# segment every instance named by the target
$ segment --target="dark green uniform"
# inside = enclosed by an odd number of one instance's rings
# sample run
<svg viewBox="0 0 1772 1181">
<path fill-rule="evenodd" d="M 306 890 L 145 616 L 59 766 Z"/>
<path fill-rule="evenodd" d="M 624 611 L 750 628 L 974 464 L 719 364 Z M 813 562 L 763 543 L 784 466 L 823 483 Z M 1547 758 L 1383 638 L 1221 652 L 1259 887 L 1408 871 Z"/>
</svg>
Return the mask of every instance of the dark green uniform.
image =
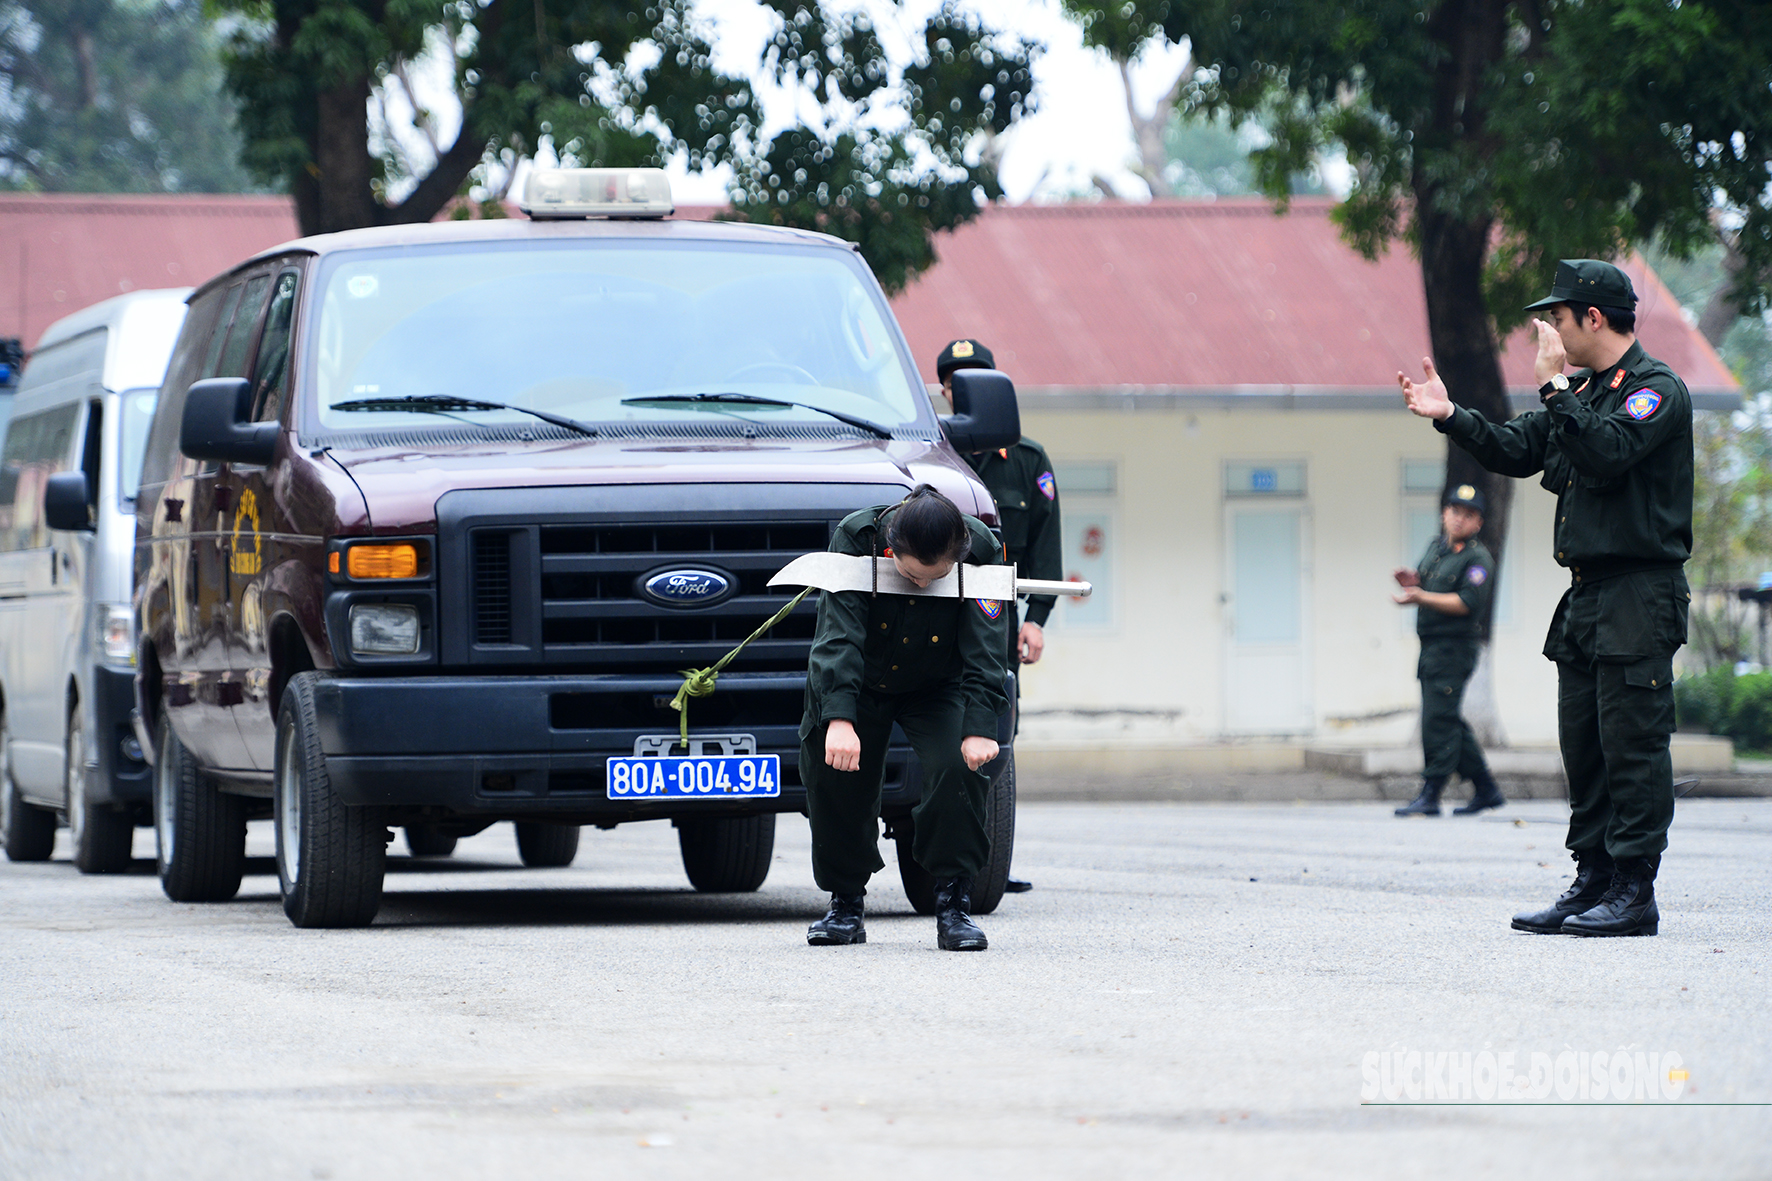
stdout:
<svg viewBox="0 0 1772 1181">
<path fill-rule="evenodd" d="M 1614 366 L 1598 373 L 1583 369 L 1571 377 L 1571 387 L 1502 427 L 1463 407 L 1435 425 L 1491 471 L 1519 478 L 1541 473 L 1541 485 L 1557 496 L 1555 559 L 1570 570 L 1572 584 L 1554 615 L 1543 652 L 1559 670 L 1559 730 L 1572 810 L 1567 846 L 1578 854 L 1603 848 L 1612 858 L 1659 858 L 1674 809 L 1669 737 L 1674 728 L 1671 657 L 1685 641 L 1690 593 L 1682 569 L 1692 547 L 1692 403 L 1683 381 L 1634 342 Z"/>
<path fill-rule="evenodd" d="M 1006 561 L 1018 567 L 1019 577 L 1044 580 L 1063 580 L 1062 547 L 1058 495 L 1052 465 L 1041 444 L 1024 436 L 1015 447 L 970 454 L 966 459 L 990 493 L 998 508 Z M 1028 622 L 1044 627 L 1056 603 L 1056 595 L 1029 596 L 1025 616 Z M 1009 628 L 1012 651 L 1016 646 L 1016 627 Z"/>
<path fill-rule="evenodd" d="M 989 782 L 983 772 L 970 770 L 960 755 L 963 737 L 996 737 L 999 717 L 1006 709 L 1003 629 L 1013 614 L 1012 604 L 968 598 L 936 598 L 859 592 L 822 592 L 809 668 L 801 736 L 800 773 L 806 787 L 815 881 L 832 894 L 857 895 L 883 866 L 878 847 L 880 799 L 888 741 L 895 721 L 903 730 L 922 764 L 923 796 L 914 813 L 914 859 L 935 878 L 973 877 L 982 871 L 991 850 L 983 811 Z M 885 553 L 874 534 L 883 506 L 851 514 L 839 525 L 830 547 L 833 552 L 855 555 Z M 853 722 L 862 746 L 859 772 L 837 772 L 824 762 L 827 723 L 838 718 Z M 966 516 L 974 540 L 967 564 L 1000 564 L 1001 552 L 986 525 Z"/>
<path fill-rule="evenodd" d="M 1460 714 L 1462 698 L 1478 657 L 1481 620 L 1488 606 L 1494 565 L 1487 549 L 1473 537 L 1456 550 L 1443 535 L 1431 542 L 1417 570 L 1422 591 L 1456 594 L 1469 610 L 1465 616 L 1442 613 L 1422 604 L 1417 606 L 1417 629 L 1421 647 L 1418 670 L 1422 694 L 1421 721 L 1425 779 L 1447 780 L 1455 773 L 1475 783 L 1488 778 L 1488 768 L 1473 730 Z"/>
</svg>

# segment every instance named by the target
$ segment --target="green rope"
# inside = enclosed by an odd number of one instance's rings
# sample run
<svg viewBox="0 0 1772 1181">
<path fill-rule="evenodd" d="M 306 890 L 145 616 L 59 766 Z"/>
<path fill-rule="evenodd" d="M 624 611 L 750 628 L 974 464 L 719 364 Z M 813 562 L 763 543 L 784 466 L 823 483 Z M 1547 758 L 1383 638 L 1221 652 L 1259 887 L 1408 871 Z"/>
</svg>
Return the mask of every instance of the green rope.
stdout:
<svg viewBox="0 0 1772 1181">
<path fill-rule="evenodd" d="M 736 647 L 710 667 L 698 670 L 681 670 L 685 680 L 671 701 L 671 707 L 680 713 L 680 740 L 686 751 L 689 747 L 688 728 L 688 698 L 708 696 L 714 692 L 718 675 L 749 644 L 757 639 L 792 612 L 813 588 L 807 587 L 798 594 Z"/>
</svg>

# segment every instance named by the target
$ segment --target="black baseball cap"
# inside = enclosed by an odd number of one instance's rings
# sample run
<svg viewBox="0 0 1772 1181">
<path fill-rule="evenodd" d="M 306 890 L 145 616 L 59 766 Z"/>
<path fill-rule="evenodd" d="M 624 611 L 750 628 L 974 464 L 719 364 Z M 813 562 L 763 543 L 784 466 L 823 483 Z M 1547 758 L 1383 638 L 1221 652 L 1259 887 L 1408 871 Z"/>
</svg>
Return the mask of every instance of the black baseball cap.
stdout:
<svg viewBox="0 0 1772 1181">
<path fill-rule="evenodd" d="M 1443 496 L 1442 507 L 1457 506 L 1465 507 L 1483 516 L 1486 510 L 1486 501 L 1482 492 L 1471 484 L 1462 484 L 1447 490 Z"/>
<path fill-rule="evenodd" d="M 951 371 L 962 368 L 995 368 L 993 355 L 987 347 L 976 341 L 968 339 L 961 339 L 950 342 L 942 351 L 937 360 L 937 378 L 944 382 Z"/>
<path fill-rule="evenodd" d="M 1638 299 L 1628 276 L 1617 266 L 1600 260 L 1579 259 L 1559 261 L 1550 295 L 1527 306 L 1525 310 L 1531 311 L 1561 303 L 1577 303 L 1629 312 L 1633 312 Z"/>
</svg>

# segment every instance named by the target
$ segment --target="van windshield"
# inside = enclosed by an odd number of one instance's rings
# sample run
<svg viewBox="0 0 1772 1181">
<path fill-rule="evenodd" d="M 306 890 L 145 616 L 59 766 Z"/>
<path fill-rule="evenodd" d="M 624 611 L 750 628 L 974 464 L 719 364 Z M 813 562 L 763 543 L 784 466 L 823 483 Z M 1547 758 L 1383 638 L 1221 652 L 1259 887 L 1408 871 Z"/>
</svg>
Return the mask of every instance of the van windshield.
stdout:
<svg viewBox="0 0 1772 1181">
<path fill-rule="evenodd" d="M 120 442 L 120 460 L 118 468 L 118 496 L 133 500 L 138 490 L 148 435 L 158 397 L 158 389 L 148 388 L 127 391 L 121 395 Z"/>
<path fill-rule="evenodd" d="M 521 245 L 465 244 L 436 249 L 336 254 L 321 282 L 313 380 L 321 427 L 346 432 L 440 421 L 441 414 L 475 423 L 538 423 L 518 410 L 460 407 L 462 399 L 501 403 L 596 424 L 737 420 L 765 431 L 776 425 L 834 424 L 828 410 L 889 428 L 917 423 L 923 390 L 888 325 L 888 310 L 857 264 L 831 250 L 688 244 L 585 241 Z M 407 399 L 433 398 L 430 411 L 395 404 Z"/>
</svg>

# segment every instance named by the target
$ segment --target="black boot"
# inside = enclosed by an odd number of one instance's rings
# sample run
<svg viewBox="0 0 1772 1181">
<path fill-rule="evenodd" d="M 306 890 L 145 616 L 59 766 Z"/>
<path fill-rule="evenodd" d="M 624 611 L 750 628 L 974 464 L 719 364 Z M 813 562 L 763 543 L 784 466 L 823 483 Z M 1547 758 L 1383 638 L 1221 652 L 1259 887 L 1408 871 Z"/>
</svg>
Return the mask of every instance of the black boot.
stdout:
<svg viewBox="0 0 1772 1181">
<path fill-rule="evenodd" d="M 863 919 L 864 894 L 847 895 L 832 893 L 829 911 L 822 919 L 810 925 L 807 932 L 807 942 L 814 946 L 863 944 L 867 941 Z"/>
<path fill-rule="evenodd" d="M 1654 936 L 1658 934 L 1659 912 L 1654 898 L 1653 885 L 1659 862 L 1658 858 L 1618 858 L 1610 887 L 1594 907 L 1565 919 L 1562 928 L 1563 933 L 1586 936 Z"/>
<path fill-rule="evenodd" d="M 1612 882 L 1615 867 L 1613 860 L 1602 848 L 1572 853 L 1578 865 L 1578 871 L 1570 888 L 1548 908 L 1534 912 L 1523 912 L 1514 916 L 1511 925 L 1513 929 L 1537 933 L 1561 933 L 1567 917 L 1583 912 L 1596 905 L 1606 893 Z"/>
<path fill-rule="evenodd" d="M 1005 893 L 1023 893 L 1031 891 L 1033 887 L 1031 881 L 1011 877 L 1006 880 L 1005 887 Z"/>
<path fill-rule="evenodd" d="M 1445 777 L 1425 778 L 1419 795 L 1410 803 L 1395 810 L 1395 815 L 1402 817 L 1413 815 L 1440 816 L 1440 797 L 1446 782 Z"/>
<path fill-rule="evenodd" d="M 1453 810 L 1453 815 L 1467 815 L 1474 814 L 1486 809 L 1500 807 L 1507 801 L 1489 771 L 1486 769 L 1472 779 L 1474 791 L 1472 799 L 1468 803 Z"/>
<path fill-rule="evenodd" d="M 969 917 L 971 880 L 968 876 L 947 879 L 938 879 L 935 884 L 936 916 L 939 946 L 942 950 L 959 951 L 987 950 L 988 942 L 984 932 Z"/>
</svg>

